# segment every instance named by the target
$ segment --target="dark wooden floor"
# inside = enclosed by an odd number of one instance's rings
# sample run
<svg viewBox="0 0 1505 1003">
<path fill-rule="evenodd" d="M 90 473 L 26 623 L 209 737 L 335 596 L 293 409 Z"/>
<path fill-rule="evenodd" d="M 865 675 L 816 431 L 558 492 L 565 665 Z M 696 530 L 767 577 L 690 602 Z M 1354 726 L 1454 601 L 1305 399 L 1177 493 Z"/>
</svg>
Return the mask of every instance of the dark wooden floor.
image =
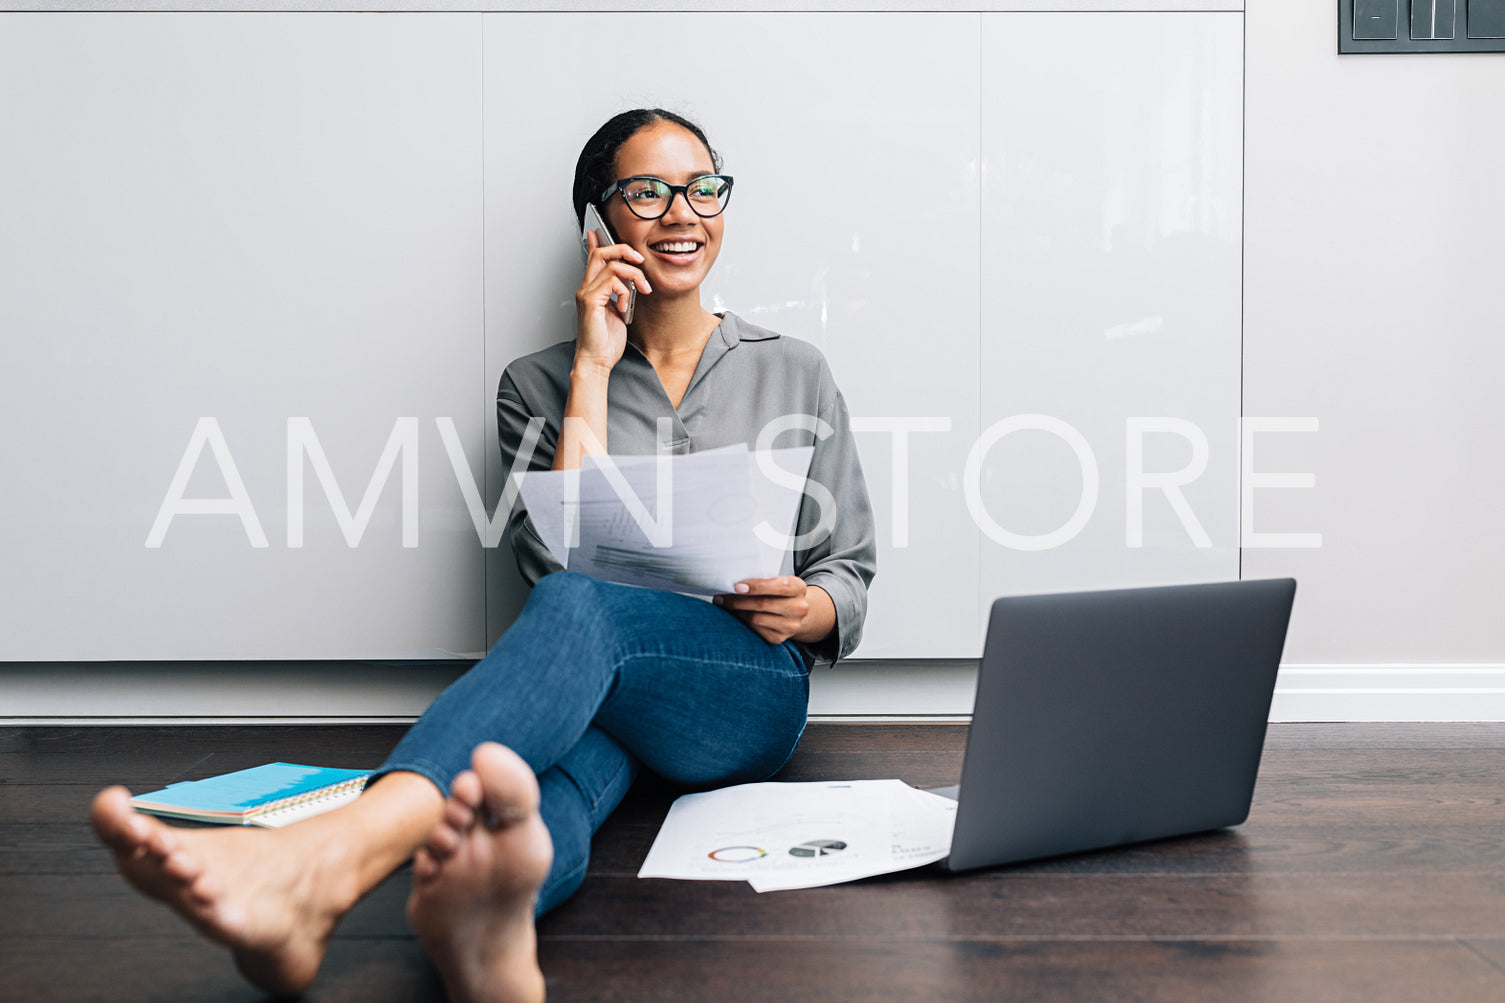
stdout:
<svg viewBox="0 0 1505 1003">
<path fill-rule="evenodd" d="M 1250 820 L 1236 830 L 953 877 L 926 870 L 829 888 L 758 895 L 741 883 L 639 880 L 634 875 L 674 793 L 650 782 L 638 787 L 600 835 L 583 891 L 540 925 L 540 954 L 554 1000 L 1220 1000 L 1505 1001 L 1505 725 L 1272 725 Z M 400 729 L 379 727 L 0 729 L 0 1001 L 253 1000 L 218 950 L 195 939 L 167 910 L 132 895 L 90 836 L 85 820 L 87 799 L 104 782 L 123 782 L 138 791 L 277 759 L 359 767 L 377 764 Z M 402 918 L 408 876 L 400 871 L 363 902 L 343 923 L 309 1000 L 437 1000 L 440 989 Z M 898 777 L 920 786 L 956 782 L 965 728 L 945 725 L 814 725 L 782 779 Z"/>
</svg>

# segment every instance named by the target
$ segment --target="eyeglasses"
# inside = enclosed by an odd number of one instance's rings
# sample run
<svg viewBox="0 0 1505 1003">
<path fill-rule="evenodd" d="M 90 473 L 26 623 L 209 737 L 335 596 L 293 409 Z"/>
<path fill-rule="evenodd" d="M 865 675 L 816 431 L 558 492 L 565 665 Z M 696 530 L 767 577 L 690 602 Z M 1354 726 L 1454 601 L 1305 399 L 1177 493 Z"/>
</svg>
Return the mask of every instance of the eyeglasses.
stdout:
<svg viewBox="0 0 1505 1003">
<path fill-rule="evenodd" d="M 657 219 L 666 214 L 676 193 L 683 195 L 686 202 L 697 215 L 708 218 L 718 215 L 726 208 L 734 179 L 727 175 L 706 175 L 694 179 L 685 185 L 672 185 L 661 179 L 650 176 L 635 176 L 617 181 L 602 193 L 598 202 L 603 204 L 619 192 L 632 213 L 642 219 Z"/>
</svg>

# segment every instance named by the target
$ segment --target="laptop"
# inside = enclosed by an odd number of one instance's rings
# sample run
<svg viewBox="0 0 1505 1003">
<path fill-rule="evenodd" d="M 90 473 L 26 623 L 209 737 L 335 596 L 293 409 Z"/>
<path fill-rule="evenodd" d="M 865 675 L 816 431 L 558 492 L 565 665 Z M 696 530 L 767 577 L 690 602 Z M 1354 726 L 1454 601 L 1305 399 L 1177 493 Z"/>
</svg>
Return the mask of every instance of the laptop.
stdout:
<svg viewBox="0 0 1505 1003">
<path fill-rule="evenodd" d="M 993 602 L 960 785 L 934 791 L 959 801 L 950 855 L 940 866 L 958 871 L 1235 826 L 1248 816 L 1296 583 L 1292 578 L 1000 598 Z"/>
</svg>

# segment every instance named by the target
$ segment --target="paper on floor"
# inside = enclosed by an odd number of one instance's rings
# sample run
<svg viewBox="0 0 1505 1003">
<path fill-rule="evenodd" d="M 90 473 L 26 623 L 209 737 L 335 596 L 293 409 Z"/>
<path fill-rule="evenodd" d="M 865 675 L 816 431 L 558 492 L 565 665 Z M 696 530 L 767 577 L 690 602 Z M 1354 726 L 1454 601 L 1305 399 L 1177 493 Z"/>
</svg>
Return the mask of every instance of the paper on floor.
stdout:
<svg viewBox="0 0 1505 1003">
<path fill-rule="evenodd" d="M 952 800 L 913 788 L 896 779 L 845 782 L 755 783 L 681 797 L 673 803 L 638 876 L 700 880 L 746 880 L 758 891 L 816 887 L 922 866 L 948 855 L 957 804 Z"/>
</svg>

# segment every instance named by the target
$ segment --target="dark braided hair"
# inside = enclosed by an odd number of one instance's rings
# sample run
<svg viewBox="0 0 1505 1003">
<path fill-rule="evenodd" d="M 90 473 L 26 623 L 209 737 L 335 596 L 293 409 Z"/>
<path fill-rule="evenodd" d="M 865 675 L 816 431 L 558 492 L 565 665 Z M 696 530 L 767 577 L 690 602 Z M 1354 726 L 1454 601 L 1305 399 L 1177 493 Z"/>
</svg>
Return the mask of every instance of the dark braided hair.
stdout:
<svg viewBox="0 0 1505 1003">
<path fill-rule="evenodd" d="M 721 159 L 711 146 L 699 126 L 680 115 L 662 108 L 627 110 L 611 118 L 595 132 L 586 143 L 577 162 L 573 187 L 573 204 L 578 225 L 583 225 L 585 207 L 589 204 L 601 205 L 597 200 L 602 192 L 616 181 L 616 157 L 623 144 L 640 130 L 659 122 L 668 122 L 684 128 L 700 141 L 710 155 L 715 172 L 721 171 Z"/>
</svg>

